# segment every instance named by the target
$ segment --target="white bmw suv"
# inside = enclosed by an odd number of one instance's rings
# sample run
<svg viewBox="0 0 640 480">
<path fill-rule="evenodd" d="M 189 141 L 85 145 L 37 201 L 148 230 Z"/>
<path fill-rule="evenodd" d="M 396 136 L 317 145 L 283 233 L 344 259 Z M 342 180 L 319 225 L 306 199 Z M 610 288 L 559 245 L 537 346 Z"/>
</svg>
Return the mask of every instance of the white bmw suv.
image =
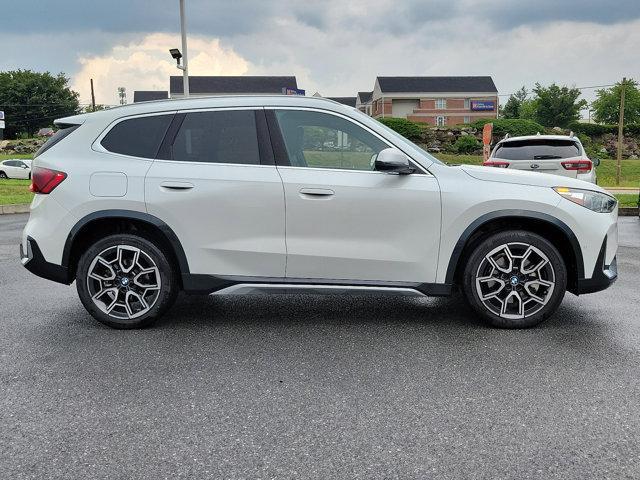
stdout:
<svg viewBox="0 0 640 480">
<path fill-rule="evenodd" d="M 504 169 L 445 165 L 403 137 L 355 109 L 322 98 L 277 96 L 228 96 L 142 103 L 57 120 L 60 131 L 43 146 L 33 161 L 32 190 L 36 193 L 20 247 L 23 266 L 38 276 L 69 285 L 75 280 L 81 302 L 97 320 L 118 329 L 147 326 L 168 310 L 180 290 L 202 294 L 256 291 L 385 291 L 443 297 L 460 288 L 473 309 L 493 326 L 518 328 L 536 325 L 555 311 L 567 290 L 580 295 L 605 289 L 616 279 L 617 201 L 599 187 L 579 180 Z"/>
</svg>

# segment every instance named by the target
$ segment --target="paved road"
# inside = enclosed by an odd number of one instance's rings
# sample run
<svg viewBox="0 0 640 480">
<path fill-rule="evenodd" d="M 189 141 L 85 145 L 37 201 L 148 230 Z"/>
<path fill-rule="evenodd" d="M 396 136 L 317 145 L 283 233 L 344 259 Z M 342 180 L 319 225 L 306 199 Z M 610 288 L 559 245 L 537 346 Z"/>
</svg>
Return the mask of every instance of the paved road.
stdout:
<svg viewBox="0 0 640 480">
<path fill-rule="evenodd" d="M 621 219 L 620 281 L 607 292 L 578 298 L 569 294 L 555 317 L 539 329 L 507 331 L 485 328 L 458 299 L 381 298 L 321 296 L 181 297 L 161 326 L 143 331 L 114 331 L 97 324 L 85 313 L 72 287 L 57 285 L 29 275 L 16 260 L 16 245 L 25 216 L 0 217 L 0 478 L 124 478 L 518 478 L 640 478 L 640 227 L 636 218 Z"/>
</svg>

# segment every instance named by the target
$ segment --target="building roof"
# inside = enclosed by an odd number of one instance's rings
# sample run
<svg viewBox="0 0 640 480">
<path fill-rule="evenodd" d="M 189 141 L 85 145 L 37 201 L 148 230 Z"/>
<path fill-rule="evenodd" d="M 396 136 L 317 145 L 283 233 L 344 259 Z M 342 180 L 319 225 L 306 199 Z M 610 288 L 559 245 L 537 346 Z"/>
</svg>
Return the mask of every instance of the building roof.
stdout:
<svg viewBox="0 0 640 480">
<path fill-rule="evenodd" d="M 325 97 L 329 99 L 348 106 L 355 107 L 356 105 L 356 97 Z"/>
<path fill-rule="evenodd" d="M 382 92 L 410 93 L 417 92 L 426 92 L 430 93 L 443 92 L 488 92 L 497 93 L 497 89 L 491 77 L 489 76 L 450 76 L 428 77 L 382 77 L 378 76 L 377 81 Z"/>
<path fill-rule="evenodd" d="M 153 90 L 151 91 L 134 91 L 133 102 L 135 103 L 139 102 L 161 100 L 168 99 L 168 91 Z"/>
<path fill-rule="evenodd" d="M 364 104 L 370 102 L 372 99 L 373 92 L 369 92 L 358 92 L 358 96 L 360 103 Z"/>
<path fill-rule="evenodd" d="M 283 87 L 297 89 L 297 82 L 295 76 L 189 76 L 189 89 L 191 94 L 270 94 L 274 93 L 281 94 Z M 171 95 L 183 95 L 183 76 L 170 76 L 170 91 Z"/>
</svg>

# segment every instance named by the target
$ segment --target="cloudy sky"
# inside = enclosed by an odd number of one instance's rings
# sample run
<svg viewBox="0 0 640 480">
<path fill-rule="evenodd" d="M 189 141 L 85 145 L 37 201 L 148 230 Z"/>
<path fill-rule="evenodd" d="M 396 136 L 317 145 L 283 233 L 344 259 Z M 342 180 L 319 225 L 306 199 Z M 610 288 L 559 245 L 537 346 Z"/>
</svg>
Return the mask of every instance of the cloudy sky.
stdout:
<svg viewBox="0 0 640 480">
<path fill-rule="evenodd" d="M 501 94 L 507 94 L 524 85 L 555 82 L 579 87 L 614 83 L 624 76 L 640 79 L 640 0 L 328 0 L 324 1 L 214 0 L 186 0 L 189 37 L 190 71 L 191 75 L 297 75 L 299 87 L 328 96 L 354 96 L 357 91 L 371 90 L 376 75 L 491 75 Z M 167 49 L 180 46 L 178 0 L 0 0 L 0 70 L 27 68 L 39 71 L 66 72 L 84 104 L 89 102 L 89 78 L 94 78 L 98 103 L 116 104 L 116 88 L 123 85 L 127 90 L 168 89 L 168 76 L 179 74 Z M 591 99 L 594 92 L 585 89 L 585 98 Z"/>
</svg>

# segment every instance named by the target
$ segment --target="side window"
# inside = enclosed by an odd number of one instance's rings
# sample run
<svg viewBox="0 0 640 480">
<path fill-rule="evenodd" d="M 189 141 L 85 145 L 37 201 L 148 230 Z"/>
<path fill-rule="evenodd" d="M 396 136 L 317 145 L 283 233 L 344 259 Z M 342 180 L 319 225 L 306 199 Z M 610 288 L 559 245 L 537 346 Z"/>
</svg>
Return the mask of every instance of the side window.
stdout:
<svg viewBox="0 0 640 480">
<path fill-rule="evenodd" d="M 275 112 L 283 137 L 290 165 L 300 167 L 326 168 L 358 170 L 369 171 L 374 170 L 374 159 L 380 151 L 389 147 L 383 141 L 356 124 L 337 116 L 318 112 L 290 110 L 276 110 Z"/>
<path fill-rule="evenodd" d="M 4 161 L 4 165 L 14 167 L 18 166 L 18 162 L 10 160 L 5 162 Z"/>
<path fill-rule="evenodd" d="M 101 145 L 108 151 L 115 153 L 138 157 L 149 158 L 155 158 L 161 143 L 173 117 L 173 113 L 169 115 L 157 115 L 134 118 L 122 121 L 116 124 L 101 141 Z"/>
<path fill-rule="evenodd" d="M 235 111 L 219 111 L 187 113 L 176 135 L 172 148 L 172 159 L 180 161 L 260 165 L 260 159 L 255 114 L 254 110 L 237 110 Z"/>
</svg>

